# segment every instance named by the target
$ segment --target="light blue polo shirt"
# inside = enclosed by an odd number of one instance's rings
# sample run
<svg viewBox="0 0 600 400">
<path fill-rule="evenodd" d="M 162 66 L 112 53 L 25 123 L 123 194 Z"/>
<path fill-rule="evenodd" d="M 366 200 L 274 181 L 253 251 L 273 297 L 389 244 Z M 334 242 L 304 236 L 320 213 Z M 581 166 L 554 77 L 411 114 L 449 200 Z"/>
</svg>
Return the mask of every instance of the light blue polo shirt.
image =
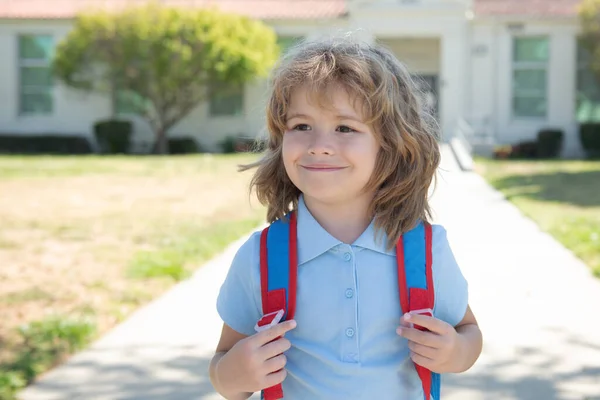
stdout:
<svg viewBox="0 0 600 400">
<path fill-rule="evenodd" d="M 407 340 L 397 335 L 396 331 L 401 317 L 395 250 L 387 251 L 383 243 L 375 240 L 373 223 L 351 246 L 340 242 L 323 229 L 310 213 L 301 196 L 298 208 L 298 278 L 296 319 L 297 327 L 286 334 L 293 347 L 286 352 L 288 376 L 283 383 L 285 399 L 296 400 L 338 399 L 423 400 L 421 383 L 409 355 Z M 259 267 L 260 232 L 255 232 L 237 252 L 217 300 L 217 309 L 223 321 L 233 329 L 245 335 L 254 335 L 254 325 L 262 315 Z M 451 250 L 443 227 L 434 224 L 432 237 L 435 301 L 434 316 L 455 326 L 463 319 L 468 303 L 468 287 Z"/>
</svg>

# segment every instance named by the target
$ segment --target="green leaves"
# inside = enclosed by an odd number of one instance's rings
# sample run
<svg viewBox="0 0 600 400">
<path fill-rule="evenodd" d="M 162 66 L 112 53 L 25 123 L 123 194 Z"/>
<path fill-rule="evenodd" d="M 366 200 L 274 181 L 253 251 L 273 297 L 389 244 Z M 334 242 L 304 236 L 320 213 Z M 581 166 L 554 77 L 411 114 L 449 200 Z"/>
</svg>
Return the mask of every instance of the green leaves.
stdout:
<svg viewBox="0 0 600 400">
<path fill-rule="evenodd" d="M 596 76 L 600 78 L 600 0 L 583 0 L 579 9 L 579 13 L 582 30 L 582 44 L 587 49 L 590 54 L 590 66 Z"/>
</svg>

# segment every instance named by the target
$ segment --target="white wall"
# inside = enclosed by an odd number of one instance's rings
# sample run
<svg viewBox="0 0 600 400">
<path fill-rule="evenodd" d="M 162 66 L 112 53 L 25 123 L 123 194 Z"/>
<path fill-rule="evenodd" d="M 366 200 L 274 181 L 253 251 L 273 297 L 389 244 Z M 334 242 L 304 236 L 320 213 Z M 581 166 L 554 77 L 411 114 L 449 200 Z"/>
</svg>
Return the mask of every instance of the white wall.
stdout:
<svg viewBox="0 0 600 400">
<path fill-rule="evenodd" d="M 522 140 L 534 139 L 541 128 L 559 128 L 565 131 L 564 156 L 568 157 L 581 155 L 581 151 L 575 118 L 576 60 L 576 39 L 578 28 L 576 21 L 571 20 L 555 21 L 540 21 L 525 23 L 517 29 L 513 26 L 511 29 L 507 23 L 479 21 L 474 22 L 471 33 L 472 39 L 470 64 L 469 111 L 466 116 L 478 125 L 486 120 L 495 132 L 497 143 L 512 143 Z M 547 117 L 541 118 L 519 118 L 512 115 L 512 40 L 515 35 L 548 35 L 550 42 L 550 59 L 548 63 L 547 89 L 548 103 Z"/>
</svg>

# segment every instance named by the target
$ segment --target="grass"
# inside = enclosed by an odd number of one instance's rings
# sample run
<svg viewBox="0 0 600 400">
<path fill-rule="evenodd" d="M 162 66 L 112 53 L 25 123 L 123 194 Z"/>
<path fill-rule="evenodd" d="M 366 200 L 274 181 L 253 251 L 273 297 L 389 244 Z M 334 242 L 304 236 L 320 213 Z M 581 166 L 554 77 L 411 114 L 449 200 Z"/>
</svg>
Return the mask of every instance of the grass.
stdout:
<svg viewBox="0 0 600 400">
<path fill-rule="evenodd" d="M 539 224 L 541 228 L 549 233 L 585 262 L 596 276 L 600 277 L 600 161 L 573 161 L 567 160 L 545 161 L 508 161 L 476 159 L 476 170 L 498 189 L 526 215 Z"/>
<path fill-rule="evenodd" d="M 253 161 L 256 155 L 197 155 L 173 157 L 127 156 L 104 157 L 90 156 L 52 157 L 0 156 L 0 281 L 0 313 L 3 319 L 0 329 L 0 400 L 12 399 L 15 391 L 113 327 L 141 306 L 155 298 L 177 282 L 190 276 L 201 264 L 223 249 L 227 244 L 258 226 L 264 218 L 264 210 L 248 193 L 249 173 L 241 174 L 236 171 L 237 164 Z"/>
</svg>

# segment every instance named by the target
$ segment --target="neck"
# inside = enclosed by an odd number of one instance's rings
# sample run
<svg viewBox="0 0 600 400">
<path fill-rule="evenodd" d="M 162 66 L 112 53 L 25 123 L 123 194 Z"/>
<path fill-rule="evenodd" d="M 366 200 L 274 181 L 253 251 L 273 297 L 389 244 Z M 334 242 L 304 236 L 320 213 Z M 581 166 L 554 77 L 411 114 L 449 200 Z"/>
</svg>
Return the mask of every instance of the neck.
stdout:
<svg viewBox="0 0 600 400">
<path fill-rule="evenodd" d="M 371 222 L 372 217 L 368 212 L 369 206 L 372 200 L 372 196 L 364 195 L 343 203 L 331 203 L 320 201 L 312 197 L 304 196 L 304 201 L 308 209 L 319 224 L 330 234 L 335 238 L 347 244 L 352 244 L 364 232 Z"/>
</svg>

